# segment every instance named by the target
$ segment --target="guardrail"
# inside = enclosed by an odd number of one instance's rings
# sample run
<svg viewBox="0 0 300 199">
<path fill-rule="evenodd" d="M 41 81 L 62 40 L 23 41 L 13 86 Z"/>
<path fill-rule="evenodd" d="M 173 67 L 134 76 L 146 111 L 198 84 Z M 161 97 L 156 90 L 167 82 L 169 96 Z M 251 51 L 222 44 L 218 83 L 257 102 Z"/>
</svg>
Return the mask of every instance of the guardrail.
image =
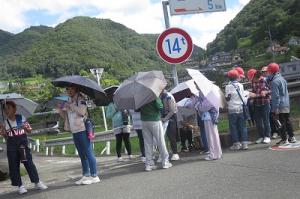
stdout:
<svg viewBox="0 0 300 199">
<path fill-rule="evenodd" d="M 66 145 L 72 145 L 74 144 L 72 136 L 67 138 L 61 138 L 49 140 L 42 142 L 41 145 L 45 147 L 45 155 L 48 156 L 48 155 L 53 156 L 54 154 L 54 148 L 57 146 L 62 146 L 61 154 L 64 155 L 66 154 Z M 106 146 L 101 152 L 102 155 L 105 151 L 107 155 L 110 155 L 110 141 L 115 139 L 115 136 L 112 129 L 107 131 L 95 133 L 95 137 L 92 141 L 92 145 L 94 149 L 94 143 L 108 141 L 106 144 Z M 137 135 L 135 131 L 132 131 L 130 137 L 136 137 Z M 75 150 L 75 154 L 78 155 L 78 153 L 76 149 Z M 50 154 L 49 152 L 50 149 Z"/>
</svg>

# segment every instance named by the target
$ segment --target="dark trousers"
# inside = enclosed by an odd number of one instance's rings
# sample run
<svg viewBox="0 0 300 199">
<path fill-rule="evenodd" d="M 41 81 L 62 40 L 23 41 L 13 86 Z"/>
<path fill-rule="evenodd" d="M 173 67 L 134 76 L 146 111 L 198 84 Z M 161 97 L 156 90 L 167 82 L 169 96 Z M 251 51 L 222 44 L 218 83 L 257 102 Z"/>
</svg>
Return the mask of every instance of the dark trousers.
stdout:
<svg viewBox="0 0 300 199">
<path fill-rule="evenodd" d="M 180 131 L 181 140 L 181 144 L 182 148 L 186 148 L 186 140 L 188 140 L 188 146 L 192 146 L 193 140 L 192 130 L 187 128 L 181 128 Z"/>
<path fill-rule="evenodd" d="M 20 174 L 20 156 L 18 151 L 7 151 L 7 155 L 9 168 L 9 173 L 11 181 L 12 186 L 21 186 L 22 184 L 22 182 Z M 32 183 L 37 183 L 39 182 L 39 178 L 36 167 L 33 162 L 31 152 L 29 148 L 26 148 L 26 155 L 27 161 L 23 162 L 24 165 Z"/>
<path fill-rule="evenodd" d="M 207 151 L 208 151 L 208 146 L 206 134 L 204 124 L 204 122 L 199 115 L 197 117 L 198 125 L 200 129 L 201 143 L 203 148 L 202 149 L 202 150 Z"/>
<path fill-rule="evenodd" d="M 138 137 L 139 141 L 139 145 L 142 156 L 143 157 L 145 157 L 145 152 L 144 141 L 142 131 L 141 129 L 136 129 L 136 130 Z"/>
<path fill-rule="evenodd" d="M 176 117 L 172 117 L 169 121 L 169 122 L 166 133 L 168 138 L 170 142 L 171 149 L 173 154 L 177 154 L 178 153 L 177 150 L 177 138 L 178 134 L 177 136 L 178 131 L 177 127 L 177 123 L 176 119 L 173 119 Z"/>
<path fill-rule="evenodd" d="M 270 111 L 270 105 L 268 104 L 264 104 L 266 105 L 256 105 L 254 106 L 255 114 L 255 119 L 258 135 L 259 139 L 260 138 L 270 137 L 271 130 L 270 125 L 270 121 L 269 117 Z"/>
<path fill-rule="evenodd" d="M 271 135 L 272 137 L 274 133 L 278 133 L 279 135 L 279 133 L 275 126 L 273 119 L 272 113 L 270 112 L 269 116 L 271 131 Z"/>
<path fill-rule="evenodd" d="M 281 138 L 284 140 L 288 139 L 287 138 L 287 134 L 290 138 L 294 136 L 293 129 L 291 122 L 289 118 L 290 114 L 288 113 L 280 113 L 279 115 L 279 119 L 282 125 L 282 128 L 280 130 Z"/>
<path fill-rule="evenodd" d="M 123 132 L 115 135 L 116 137 L 116 148 L 117 156 L 120 157 L 121 157 L 122 140 L 124 141 L 125 147 L 128 153 L 128 155 L 131 155 L 131 146 L 129 136 L 130 138 L 130 133 L 123 133 Z"/>
</svg>

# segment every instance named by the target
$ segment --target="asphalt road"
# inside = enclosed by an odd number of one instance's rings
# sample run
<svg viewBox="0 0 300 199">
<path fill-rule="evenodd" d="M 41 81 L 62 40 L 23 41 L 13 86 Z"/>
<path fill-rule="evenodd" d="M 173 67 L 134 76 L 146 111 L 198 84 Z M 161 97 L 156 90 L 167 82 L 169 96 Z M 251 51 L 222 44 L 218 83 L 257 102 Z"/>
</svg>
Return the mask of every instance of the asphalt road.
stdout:
<svg viewBox="0 0 300 199">
<path fill-rule="evenodd" d="M 199 198 L 204 199 L 209 198 L 226 198 L 230 199 L 235 198 L 251 199 L 255 198 L 290 199 L 300 199 L 300 150 L 288 151 L 273 151 L 268 149 L 268 145 L 259 144 L 261 145 L 252 145 L 248 151 L 240 151 L 236 152 L 228 151 L 224 151 L 223 159 L 216 161 L 207 161 L 201 160 L 202 156 L 197 153 L 185 154 L 180 161 L 174 163 L 174 167 L 166 170 L 160 169 L 150 172 L 143 171 L 144 167 L 142 163 L 138 160 L 130 162 L 121 163 L 117 163 L 113 160 L 103 162 L 99 165 L 101 170 L 100 175 L 102 182 L 96 184 L 85 186 L 78 186 L 74 185 L 75 178 L 80 175 L 80 163 L 75 159 L 62 158 L 58 161 L 54 160 L 46 165 L 39 161 L 36 162 L 45 181 L 49 183 L 49 189 L 45 191 L 38 191 L 30 189 L 26 195 L 19 196 L 16 192 L 7 193 L 0 195 L 0 199 L 19 198 L 38 199 L 42 198 L 57 199 L 90 199 L 88 198 L 115 199 L 125 198 L 128 199 L 154 199 L 167 198 L 165 199 Z M 63 159 L 65 162 L 74 161 L 69 164 L 59 164 Z M 51 176 L 56 176 L 55 180 L 51 180 Z"/>
</svg>

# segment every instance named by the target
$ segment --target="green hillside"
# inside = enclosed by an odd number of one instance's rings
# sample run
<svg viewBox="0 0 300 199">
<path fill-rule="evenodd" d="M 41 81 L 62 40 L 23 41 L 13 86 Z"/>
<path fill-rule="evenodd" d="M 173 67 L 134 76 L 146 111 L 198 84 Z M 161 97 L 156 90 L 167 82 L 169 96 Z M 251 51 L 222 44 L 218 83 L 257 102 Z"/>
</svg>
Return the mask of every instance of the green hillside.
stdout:
<svg viewBox="0 0 300 199">
<path fill-rule="evenodd" d="M 41 74 L 47 77 L 56 77 L 68 74 L 78 74 L 80 71 L 95 67 L 103 67 L 106 73 L 112 77 L 121 80 L 131 75 L 136 71 L 156 69 L 167 70 L 170 65 L 163 63 L 156 53 L 155 46 L 157 35 L 141 35 L 123 25 L 114 22 L 108 19 L 100 19 L 85 17 L 75 17 L 53 28 L 43 26 L 35 27 L 31 27 L 20 33 L 2 41 L 7 41 L 0 45 L 0 67 L 2 74 L 2 78 L 11 76 L 20 77 L 30 77 Z M 203 52 L 201 48 L 196 48 L 194 57 L 198 57 L 199 51 Z M 0 31 L 0 43 L 2 37 Z"/>
<path fill-rule="evenodd" d="M 208 55 L 212 55 L 217 52 L 222 51 L 229 52 L 238 50 L 242 53 L 245 64 L 252 65 L 263 63 L 272 59 L 272 55 L 267 53 L 266 50 L 270 45 L 269 31 L 273 42 L 283 45 L 286 45 L 291 37 L 300 37 L 300 0 L 251 0 L 237 16 L 219 33 L 214 41 L 208 44 L 207 49 Z M 286 55 L 280 55 L 275 57 L 276 61 L 280 62 L 289 60 L 291 55 L 300 56 L 300 47 L 291 47 Z"/>
</svg>

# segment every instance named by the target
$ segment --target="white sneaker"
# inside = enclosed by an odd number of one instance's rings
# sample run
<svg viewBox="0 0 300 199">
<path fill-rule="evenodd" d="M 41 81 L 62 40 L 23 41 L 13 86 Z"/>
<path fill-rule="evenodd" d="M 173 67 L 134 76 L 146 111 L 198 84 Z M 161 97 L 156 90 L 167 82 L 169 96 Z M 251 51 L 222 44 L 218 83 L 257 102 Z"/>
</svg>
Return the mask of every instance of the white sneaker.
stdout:
<svg viewBox="0 0 300 199">
<path fill-rule="evenodd" d="M 88 185 L 96 183 L 99 183 L 101 181 L 99 177 L 97 176 L 95 177 L 89 177 L 89 178 L 82 181 L 83 186 L 84 185 Z"/>
<path fill-rule="evenodd" d="M 264 139 L 265 138 L 260 138 L 256 140 L 255 143 L 258 144 L 262 143 Z"/>
<path fill-rule="evenodd" d="M 26 190 L 25 186 L 21 185 L 23 186 L 20 186 L 18 192 L 20 193 L 18 194 L 23 194 L 27 193 L 27 188 Z"/>
<path fill-rule="evenodd" d="M 44 183 L 40 181 L 41 182 L 39 182 L 35 184 L 35 188 L 40 190 L 44 190 L 48 188 Z"/>
<path fill-rule="evenodd" d="M 233 144 L 230 148 L 230 150 L 240 150 L 241 149 L 241 145 L 240 142 L 237 142 Z"/>
<path fill-rule="evenodd" d="M 0 146 L 0 152 L 4 151 L 3 150 L 2 146 L 1 148 Z"/>
<path fill-rule="evenodd" d="M 159 156 L 156 162 L 159 163 L 163 162 L 162 161 L 162 159 L 160 155 Z"/>
<path fill-rule="evenodd" d="M 295 137 L 294 136 L 289 138 L 288 139 L 289 143 L 296 143 L 297 141 Z"/>
<path fill-rule="evenodd" d="M 76 185 L 82 185 L 82 182 L 89 179 L 89 177 L 85 176 L 84 175 L 81 179 L 75 182 Z"/>
<path fill-rule="evenodd" d="M 173 154 L 171 158 L 172 161 L 175 161 L 180 160 L 179 155 L 177 154 Z"/>
<path fill-rule="evenodd" d="M 276 139 L 278 136 L 278 134 L 277 133 L 273 133 L 272 138 L 272 139 Z"/>
<path fill-rule="evenodd" d="M 265 137 L 263 140 L 263 143 L 268 144 L 272 141 L 271 140 L 269 137 Z"/>
<path fill-rule="evenodd" d="M 157 166 L 155 165 L 148 165 L 145 167 L 145 171 L 151 171 L 157 169 Z"/>
<path fill-rule="evenodd" d="M 119 162 L 123 162 L 124 161 L 122 157 L 118 157 L 117 160 Z"/>
<path fill-rule="evenodd" d="M 248 149 L 248 142 L 242 142 L 242 144 L 241 149 L 246 150 Z"/>
<path fill-rule="evenodd" d="M 166 162 L 162 167 L 163 169 L 167 169 L 172 167 L 173 166 L 170 162 Z"/>
<path fill-rule="evenodd" d="M 141 160 L 144 164 L 146 162 L 146 158 L 145 157 L 141 157 Z"/>
</svg>

